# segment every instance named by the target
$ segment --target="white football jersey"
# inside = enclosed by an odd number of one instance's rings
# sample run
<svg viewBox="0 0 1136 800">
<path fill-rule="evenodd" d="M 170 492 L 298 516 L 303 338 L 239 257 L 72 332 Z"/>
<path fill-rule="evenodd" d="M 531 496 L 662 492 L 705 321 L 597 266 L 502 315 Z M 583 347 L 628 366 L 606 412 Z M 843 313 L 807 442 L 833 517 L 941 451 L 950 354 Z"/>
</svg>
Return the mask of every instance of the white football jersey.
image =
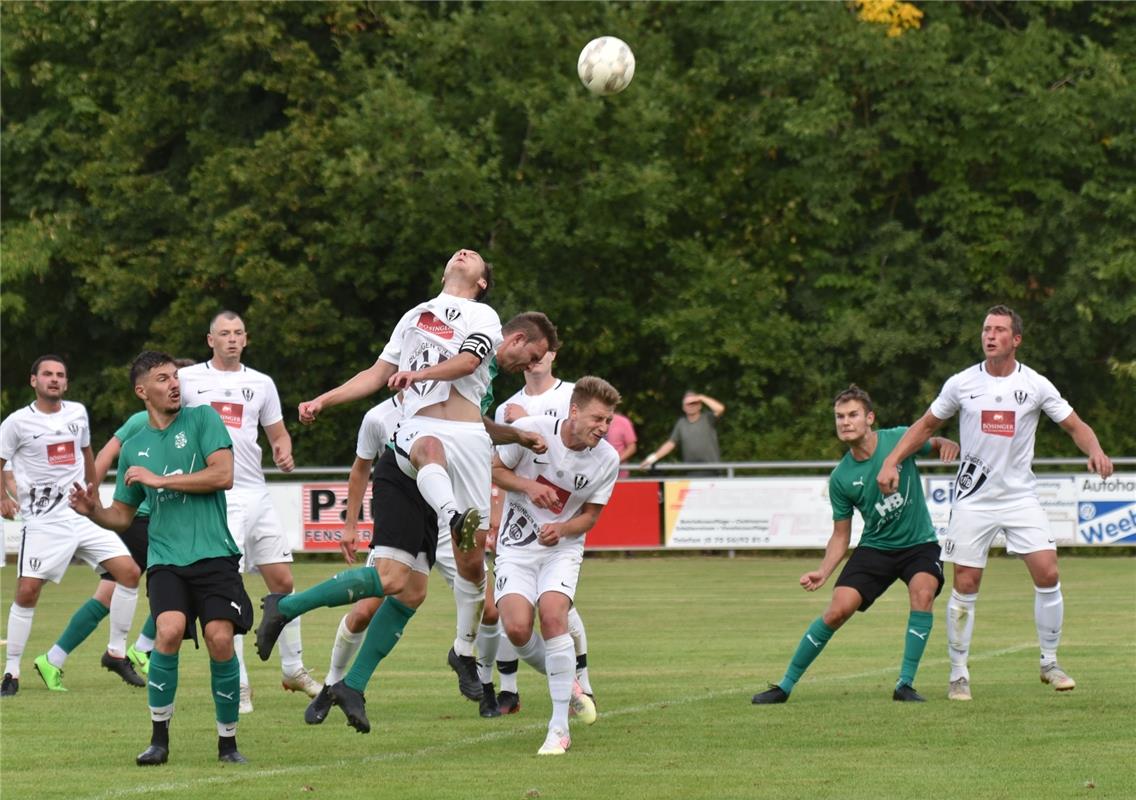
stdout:
<svg viewBox="0 0 1136 800">
<path fill-rule="evenodd" d="M 985 363 L 980 363 L 950 377 L 929 409 L 938 419 L 948 419 L 958 412 L 960 419 L 960 465 L 955 481 L 954 503 L 977 509 L 993 509 L 1036 498 L 1036 480 L 1032 470 L 1036 429 L 1041 411 L 1056 423 L 1061 423 L 1074 411 L 1049 380 L 1020 362 L 1008 377 L 993 377 L 986 370 Z"/>
<path fill-rule="evenodd" d="M 359 459 L 375 460 L 390 440 L 403 417 L 402 406 L 396 395 L 371 408 L 364 417 L 358 432 L 356 454 Z"/>
<path fill-rule="evenodd" d="M 85 484 L 85 469 L 83 449 L 90 446 L 90 427 L 87 411 L 81 403 L 63 400 L 61 411 L 49 414 L 41 411 L 31 404 L 12 413 L 0 425 L 0 456 L 10 464 L 18 488 L 21 516 L 25 520 L 47 520 L 76 517 L 76 513 L 70 508 L 68 497 L 73 483 Z"/>
<path fill-rule="evenodd" d="M 528 416 L 536 416 L 545 415 L 557 418 L 567 418 L 569 411 L 571 397 L 575 383 L 558 380 L 554 386 L 542 393 L 537 395 L 527 394 L 523 388 L 503 403 L 499 405 L 495 413 L 495 421 L 500 424 L 504 424 L 505 407 L 510 404 L 515 404 L 525 408 Z"/>
<path fill-rule="evenodd" d="M 502 340 L 500 318 L 490 306 L 467 299 L 443 293 L 435 298 L 411 309 L 400 320 L 380 356 L 382 360 L 398 365 L 399 371 L 410 371 L 428 368 L 451 358 L 463 351 L 470 352 L 482 359 L 474 372 L 455 381 L 431 381 L 416 383 L 403 392 L 404 416 L 413 417 L 420 409 L 449 399 L 451 387 L 475 406 L 479 407 L 489 385 L 489 362 Z"/>
<path fill-rule="evenodd" d="M 269 376 L 243 365 L 236 371 L 220 371 L 208 361 L 180 369 L 178 373 L 183 407 L 210 405 L 217 411 L 228 430 L 233 442 L 234 456 L 234 489 L 262 487 L 266 483 L 262 467 L 262 452 L 258 442 L 258 426 L 267 426 L 283 420 L 281 404 L 275 384 Z"/>
<path fill-rule="evenodd" d="M 503 464 L 513 470 L 519 477 L 537 481 L 554 489 L 560 502 L 551 509 L 537 508 L 525 493 L 507 492 L 497 548 L 533 548 L 548 549 L 536 542 L 540 528 L 547 523 L 567 521 L 575 517 L 585 503 L 606 505 L 615 485 L 619 467 L 618 453 L 606 440 L 601 440 L 596 447 L 577 451 L 569 449 L 561 439 L 561 427 L 567 421 L 543 415 L 525 417 L 514 423 L 518 428 L 542 435 L 548 446 L 547 452 L 538 455 L 516 444 L 498 447 L 497 453 Z M 585 537 L 580 536 L 559 541 L 555 548 L 577 548 L 582 551 Z"/>
</svg>

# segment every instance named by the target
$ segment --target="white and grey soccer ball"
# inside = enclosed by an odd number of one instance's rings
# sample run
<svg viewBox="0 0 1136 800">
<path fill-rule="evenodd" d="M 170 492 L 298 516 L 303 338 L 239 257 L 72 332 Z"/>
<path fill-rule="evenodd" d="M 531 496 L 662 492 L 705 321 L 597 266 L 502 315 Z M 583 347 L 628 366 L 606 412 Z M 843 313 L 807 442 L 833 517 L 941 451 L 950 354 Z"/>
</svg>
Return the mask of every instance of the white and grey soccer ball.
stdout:
<svg viewBox="0 0 1136 800">
<path fill-rule="evenodd" d="M 630 83 L 634 75 L 635 67 L 635 58 L 629 46 L 619 38 L 608 36 L 602 36 L 591 41 L 582 49 L 578 61 L 578 74 L 585 87 L 596 95 L 611 95 L 623 91 Z"/>
</svg>

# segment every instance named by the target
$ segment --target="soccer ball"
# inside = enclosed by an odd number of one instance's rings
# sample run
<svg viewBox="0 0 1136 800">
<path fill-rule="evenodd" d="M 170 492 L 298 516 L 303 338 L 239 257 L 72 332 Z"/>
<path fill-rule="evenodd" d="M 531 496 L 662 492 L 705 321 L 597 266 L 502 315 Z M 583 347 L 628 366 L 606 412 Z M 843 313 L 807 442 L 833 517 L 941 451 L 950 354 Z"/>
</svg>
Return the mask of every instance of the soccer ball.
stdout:
<svg viewBox="0 0 1136 800">
<path fill-rule="evenodd" d="M 609 95 L 619 93 L 627 87 L 633 78 L 635 67 L 635 58 L 629 46 L 620 39 L 610 36 L 603 36 L 590 41 L 581 51 L 578 61 L 578 74 L 585 87 L 594 94 Z"/>
</svg>

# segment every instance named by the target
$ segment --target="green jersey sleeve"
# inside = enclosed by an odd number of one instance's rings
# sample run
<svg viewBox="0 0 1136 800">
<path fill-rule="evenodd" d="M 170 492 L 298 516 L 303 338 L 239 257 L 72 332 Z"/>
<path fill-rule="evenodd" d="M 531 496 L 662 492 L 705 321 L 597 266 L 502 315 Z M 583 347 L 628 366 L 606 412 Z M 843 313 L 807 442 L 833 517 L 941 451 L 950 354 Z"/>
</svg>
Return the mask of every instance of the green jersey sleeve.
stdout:
<svg viewBox="0 0 1136 800">
<path fill-rule="evenodd" d="M 483 416 L 487 416 L 490 408 L 494 405 L 494 401 L 493 382 L 499 373 L 499 368 L 495 353 L 488 364 L 488 371 L 489 379 L 484 396 L 481 401 L 481 412 Z"/>
<path fill-rule="evenodd" d="M 129 417 L 114 434 L 121 444 L 126 442 L 126 441 L 146 428 L 148 424 L 148 412 L 144 411 L 140 411 Z"/>
<path fill-rule="evenodd" d="M 829 496 L 832 509 L 833 520 L 838 521 L 851 518 L 853 514 L 853 505 L 852 501 L 842 487 L 842 483 L 836 479 L 836 470 L 830 475 L 829 482 Z"/>
</svg>

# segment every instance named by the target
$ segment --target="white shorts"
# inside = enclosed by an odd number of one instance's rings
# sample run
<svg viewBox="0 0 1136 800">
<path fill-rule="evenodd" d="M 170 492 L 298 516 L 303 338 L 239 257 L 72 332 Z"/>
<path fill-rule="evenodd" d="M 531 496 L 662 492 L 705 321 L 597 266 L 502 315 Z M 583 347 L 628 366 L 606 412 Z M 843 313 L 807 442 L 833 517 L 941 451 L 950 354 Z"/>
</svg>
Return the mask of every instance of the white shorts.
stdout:
<svg viewBox="0 0 1136 800">
<path fill-rule="evenodd" d="M 566 595 L 573 601 L 583 557 L 582 548 L 548 548 L 535 544 L 524 548 L 499 548 L 495 563 L 495 594 L 497 598 L 512 594 L 520 595 L 535 607 L 541 595 L 553 591 Z M 518 554 L 518 550 L 531 551 Z"/>
<path fill-rule="evenodd" d="M 979 568 L 985 568 L 989 549 L 997 533 L 1005 532 L 1007 553 L 1026 554 L 1047 550 L 1056 550 L 1055 538 L 1050 529 L 1047 515 L 1038 502 L 1027 505 L 995 510 L 979 510 L 956 506 L 952 511 L 946 533 L 942 542 L 941 559 L 958 565 Z"/>
<path fill-rule="evenodd" d="M 392 560 L 407 566 L 413 571 L 428 575 L 430 568 L 426 552 L 419 552 L 415 557 L 403 549 L 385 546 L 377 546 L 370 549 L 366 563 L 367 567 L 375 567 L 378 558 Z"/>
<path fill-rule="evenodd" d="M 266 487 L 233 489 L 225 492 L 228 513 L 228 523 L 231 535 L 243 555 L 240 566 L 242 572 L 255 572 L 261 564 L 287 563 L 293 561 L 292 549 Z"/>
<path fill-rule="evenodd" d="M 417 471 L 407 457 L 416 438 L 431 436 L 441 441 L 446 453 L 447 471 L 453 486 L 455 501 L 459 511 L 475 507 L 481 514 L 481 530 L 489 529 L 492 444 L 483 424 L 479 422 L 458 422 L 418 416 L 404 420 L 394 434 L 395 453 L 399 467 L 408 476 L 416 479 Z"/>
<path fill-rule="evenodd" d="M 30 521 L 23 524 L 17 564 L 19 577 L 31 577 L 60 583 L 72 558 L 78 557 L 96 570 L 101 562 L 120 556 L 130 557 L 129 550 L 118 535 L 97 525 L 85 517 L 77 515 L 43 521 Z"/>
</svg>

